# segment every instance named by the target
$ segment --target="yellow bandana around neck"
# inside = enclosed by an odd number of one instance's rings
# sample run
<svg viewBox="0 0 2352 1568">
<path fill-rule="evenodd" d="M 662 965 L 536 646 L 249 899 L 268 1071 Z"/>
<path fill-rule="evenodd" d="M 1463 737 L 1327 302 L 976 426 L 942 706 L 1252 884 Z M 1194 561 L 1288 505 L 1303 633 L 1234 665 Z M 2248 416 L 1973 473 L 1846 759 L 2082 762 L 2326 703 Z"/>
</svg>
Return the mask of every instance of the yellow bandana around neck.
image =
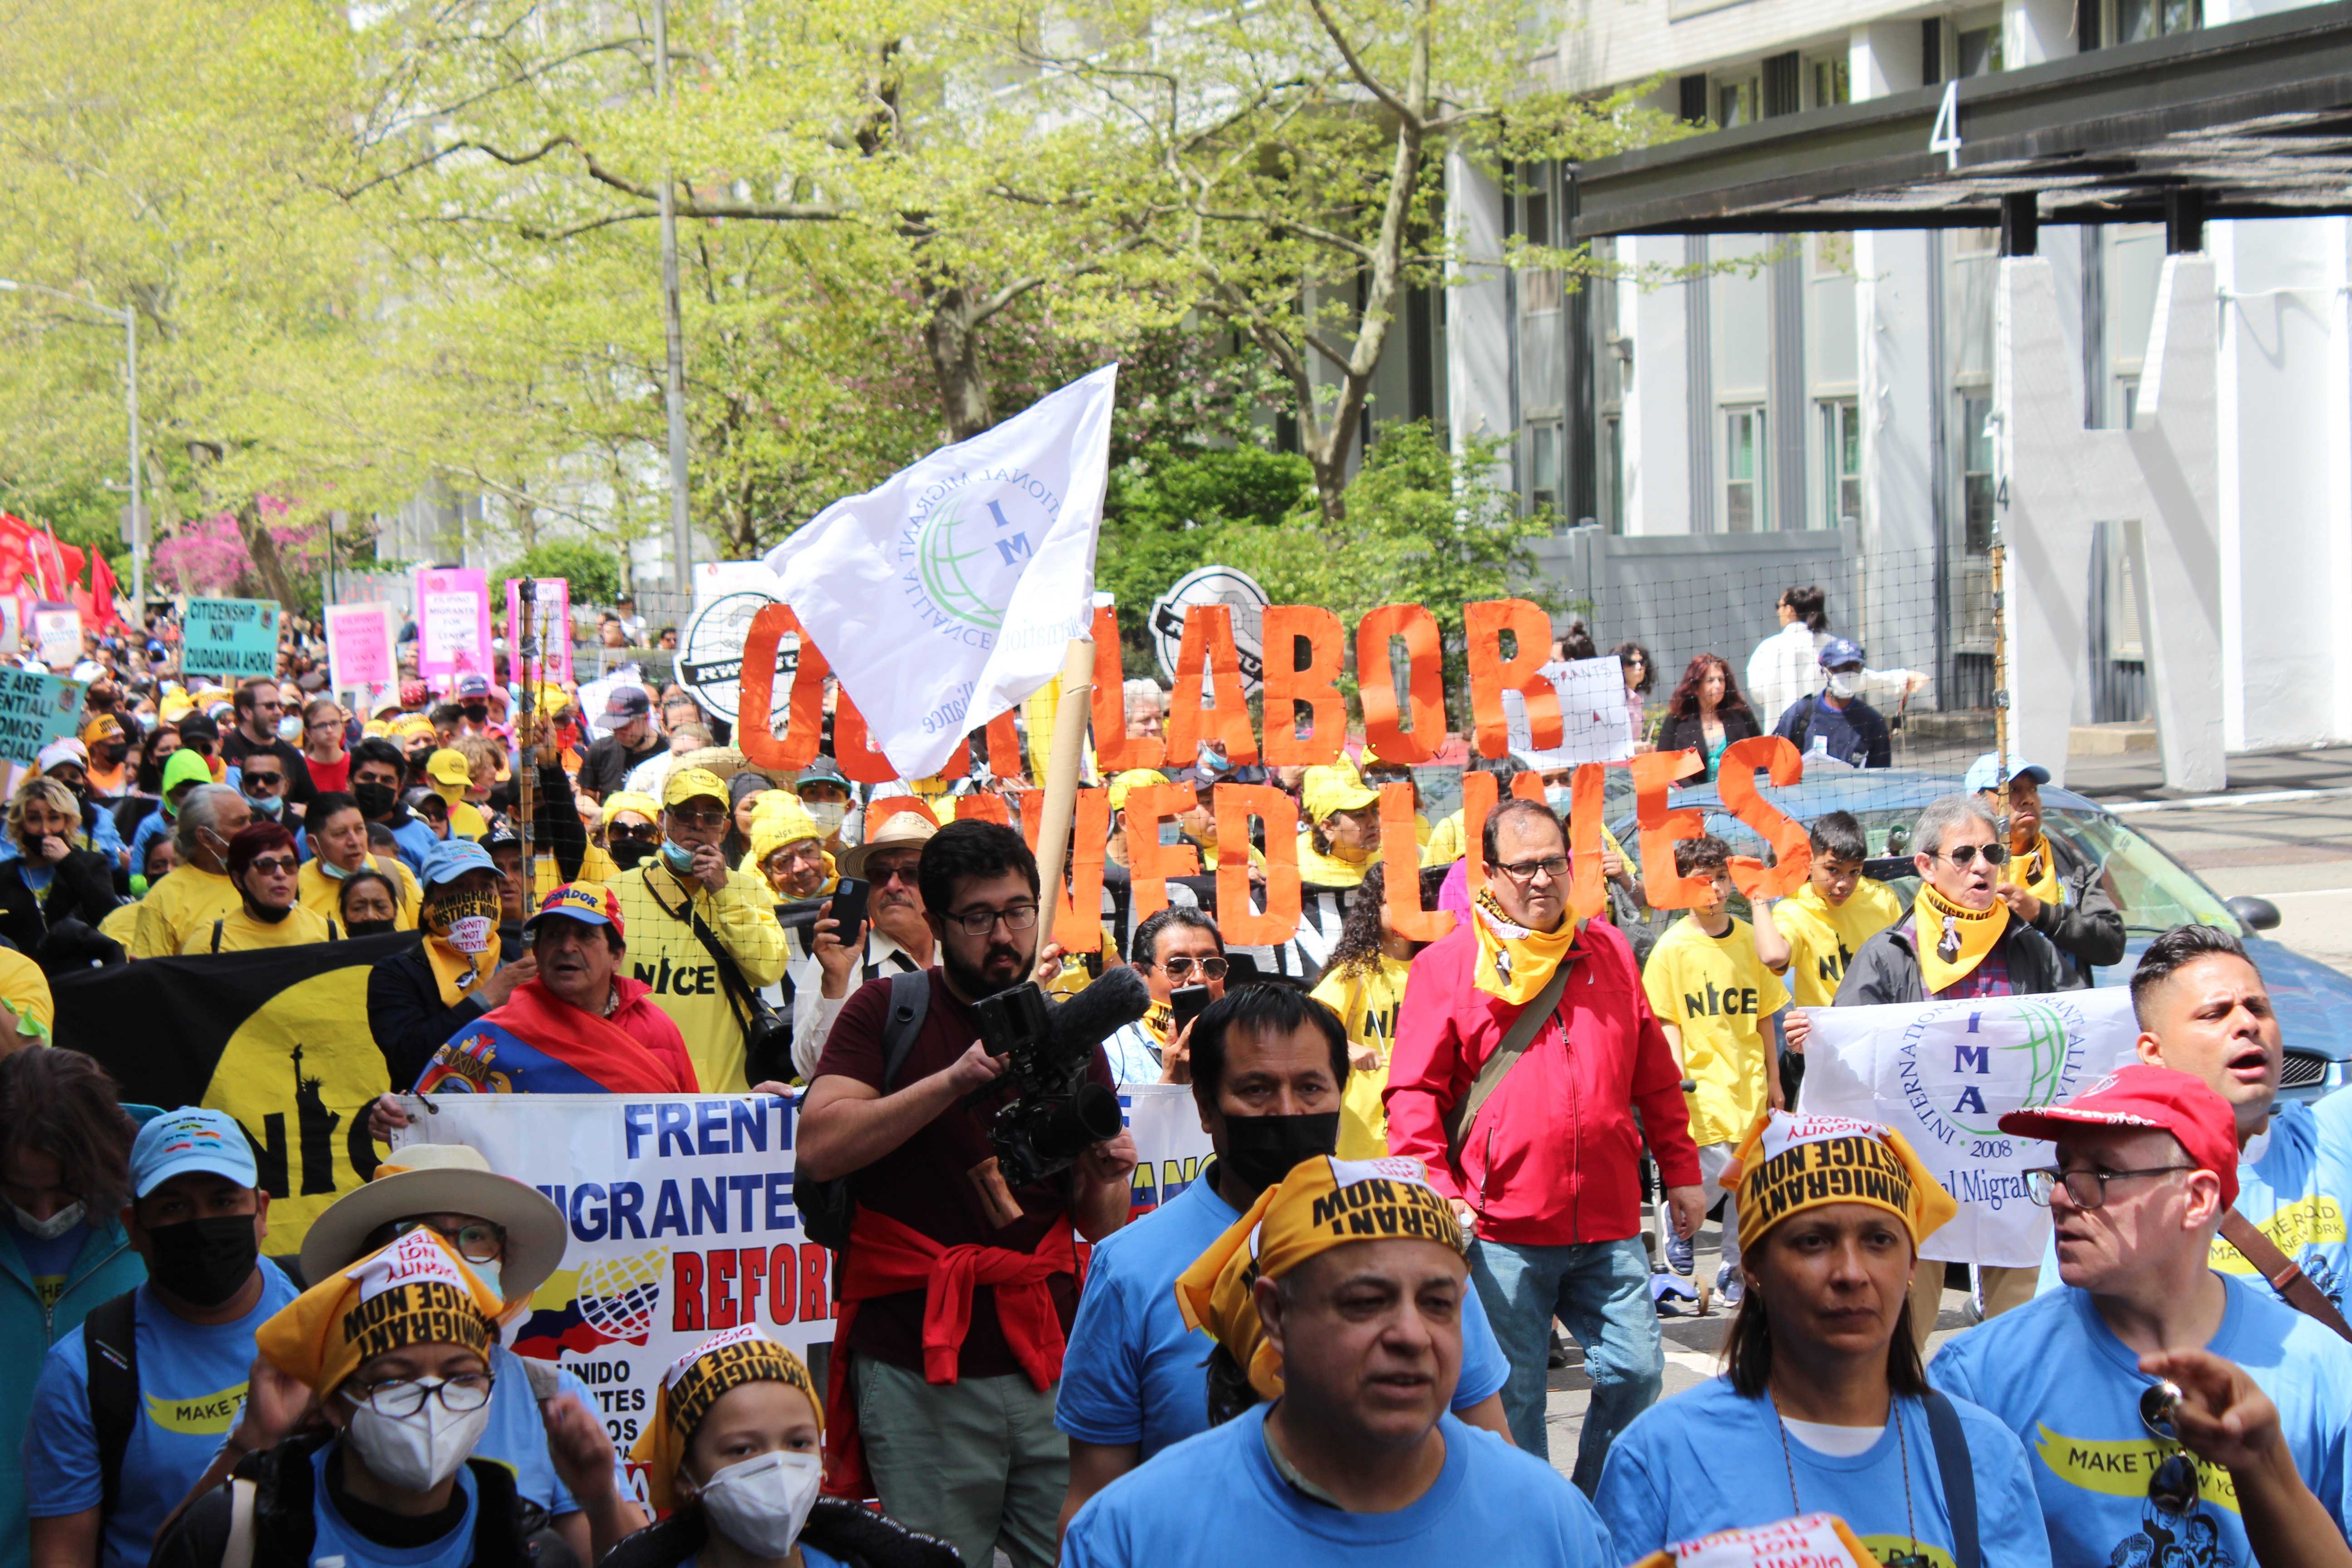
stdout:
<svg viewBox="0 0 2352 1568">
<path fill-rule="evenodd" d="M 1473 903 L 1478 918 L 1473 922 L 1478 952 L 1474 978 L 1477 989 L 1516 1005 L 1532 1000 L 1549 981 L 1557 966 L 1567 960 L 1580 930 L 1580 922 L 1566 920 L 1557 931 L 1540 932 L 1518 925 L 1506 915 L 1489 889 L 1481 889 Z"/>
<path fill-rule="evenodd" d="M 2056 904 L 2064 903 L 2064 889 L 2055 866 L 2055 858 L 2046 835 L 2038 836 L 2031 848 L 2013 859 L 2011 881 L 2043 902 Z"/>
<path fill-rule="evenodd" d="M 1986 910 L 1970 910 L 1948 900 L 1924 882 L 1915 903 L 1918 958 L 1925 988 L 1931 997 L 1968 976 L 1994 947 L 2006 929 L 2011 915 L 2007 905 L 1997 899 Z"/>
<path fill-rule="evenodd" d="M 1174 1032 L 1172 1006 L 1153 1002 L 1148 1008 L 1141 1020 L 1153 1037 L 1163 1047 L 1170 1042 Z"/>
<path fill-rule="evenodd" d="M 480 954 L 469 955 L 459 952 L 446 942 L 428 934 L 422 947 L 438 985 L 443 1006 L 454 1006 L 469 994 L 497 963 L 498 954 L 495 947 Z"/>
</svg>

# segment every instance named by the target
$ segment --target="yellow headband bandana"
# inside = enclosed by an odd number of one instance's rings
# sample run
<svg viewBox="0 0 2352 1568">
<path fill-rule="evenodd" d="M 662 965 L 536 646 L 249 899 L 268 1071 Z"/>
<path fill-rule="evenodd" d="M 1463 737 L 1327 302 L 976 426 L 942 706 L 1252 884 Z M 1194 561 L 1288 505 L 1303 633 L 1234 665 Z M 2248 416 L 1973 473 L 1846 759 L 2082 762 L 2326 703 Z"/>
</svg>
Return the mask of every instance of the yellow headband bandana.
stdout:
<svg viewBox="0 0 2352 1568">
<path fill-rule="evenodd" d="M 756 1325 L 745 1325 L 713 1336 L 674 1362 L 665 1374 L 653 1417 L 631 1448 L 629 1459 L 645 1468 L 649 1497 L 656 1509 L 666 1512 L 676 1506 L 675 1479 L 695 1431 L 720 1397 L 745 1384 L 761 1381 L 780 1382 L 800 1390 L 809 1400 L 822 1432 L 824 1404 L 804 1364 L 796 1354 L 766 1336 Z"/>
<path fill-rule="evenodd" d="M 261 1325 L 256 1335 L 257 1349 L 270 1363 L 323 1395 L 337 1388 L 367 1360 L 414 1345 L 456 1344 L 488 1357 L 502 1304 L 436 1233 L 420 1227 L 310 1288 Z"/>
<path fill-rule="evenodd" d="M 1971 910 L 1948 900 L 1923 881 L 1915 906 L 1917 952 L 1925 988 L 1931 996 L 1968 976 L 1992 949 L 2003 932 L 2010 918 L 2008 904 L 1997 899 L 1984 910 Z"/>
<path fill-rule="evenodd" d="M 1862 1204 L 1878 1207 L 1902 1220 L 1916 1247 L 1957 1214 L 1958 1205 L 1920 1162 L 1900 1132 L 1861 1120 L 1772 1110 L 1759 1120 L 1740 1146 L 1720 1184 L 1738 1194 L 1739 1244 L 1745 1253 L 1778 1224 L 1806 1210 L 1835 1204 Z"/>
<path fill-rule="evenodd" d="M 1177 1300 L 1187 1328 L 1205 1328 L 1242 1368 L 1260 1397 L 1273 1401 L 1283 1393 L 1279 1354 L 1265 1339 L 1253 1297 L 1257 1278 L 1278 1279 L 1319 1253 L 1357 1241 L 1400 1239 L 1435 1241 L 1460 1253 L 1465 1244 L 1451 1206 L 1428 1183 L 1425 1166 L 1417 1159 L 1393 1156 L 1362 1163 L 1318 1155 L 1297 1166 L 1283 1181 L 1265 1190 L 1255 1205 L 1181 1275 L 1176 1283 Z"/>
</svg>

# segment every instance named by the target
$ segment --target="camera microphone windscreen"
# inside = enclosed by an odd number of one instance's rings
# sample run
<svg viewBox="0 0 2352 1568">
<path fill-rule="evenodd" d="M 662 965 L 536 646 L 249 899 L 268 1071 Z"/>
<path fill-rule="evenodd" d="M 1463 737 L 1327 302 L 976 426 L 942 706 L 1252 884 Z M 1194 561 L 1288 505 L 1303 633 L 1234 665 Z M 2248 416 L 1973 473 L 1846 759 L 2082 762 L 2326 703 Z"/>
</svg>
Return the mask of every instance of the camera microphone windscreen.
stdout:
<svg viewBox="0 0 2352 1568">
<path fill-rule="evenodd" d="M 1089 1051 L 1124 1026 L 1142 1018 L 1151 1004 L 1150 990 L 1140 973 L 1130 965 L 1109 969 L 1056 1008 L 1053 1016 L 1053 1029 L 1058 1055 L 1074 1054 L 1078 1048 Z"/>
</svg>

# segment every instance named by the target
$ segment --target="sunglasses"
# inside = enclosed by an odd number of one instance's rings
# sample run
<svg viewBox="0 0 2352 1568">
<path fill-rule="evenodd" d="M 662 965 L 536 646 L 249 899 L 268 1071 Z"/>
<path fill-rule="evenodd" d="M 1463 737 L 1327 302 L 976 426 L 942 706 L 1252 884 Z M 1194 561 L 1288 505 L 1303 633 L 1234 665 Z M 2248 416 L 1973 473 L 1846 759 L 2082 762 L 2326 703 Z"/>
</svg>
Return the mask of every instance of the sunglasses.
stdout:
<svg viewBox="0 0 2352 1568">
<path fill-rule="evenodd" d="M 1987 866 L 1998 867 L 2005 863 L 2011 855 L 2006 846 L 1996 842 L 1979 846 L 1964 844 L 1957 846 L 1945 852 L 1945 856 L 1955 867 L 1964 868 L 1980 855 Z"/>
<path fill-rule="evenodd" d="M 1181 983 L 1191 975 L 1196 966 L 1196 961 L 1191 957 L 1178 956 L 1167 961 L 1160 965 L 1171 980 Z M 1223 980 L 1229 969 L 1228 961 L 1221 957 L 1212 957 L 1197 961 L 1197 967 L 1205 981 Z"/>
<path fill-rule="evenodd" d="M 2161 1379 L 2142 1391 L 2137 1410 L 2145 1428 L 2160 1441 L 2176 1445 L 2176 1449 L 2158 1465 L 2149 1478 L 2146 1496 L 2160 1509 L 2184 1518 L 2198 1507 L 2201 1490 L 2197 1464 L 2179 1447 L 2180 1441 L 2173 1415 L 2185 1393 L 2175 1384 Z"/>
<path fill-rule="evenodd" d="M 285 774 L 278 773 L 260 773 L 247 772 L 241 775 L 240 785 L 244 793 L 249 795 L 263 794 L 282 785 L 285 780 Z"/>
<path fill-rule="evenodd" d="M 249 863 L 251 870 L 271 875 L 292 875 L 297 872 L 299 864 L 294 858 L 287 857 L 258 857 Z"/>
<path fill-rule="evenodd" d="M 606 831 L 609 841 L 626 843 L 649 844 L 656 841 L 660 834 L 659 828 L 652 824 L 628 825 L 616 824 Z"/>
<path fill-rule="evenodd" d="M 708 829 L 721 826 L 729 820 L 728 813 L 722 810 L 689 811 L 673 806 L 668 815 L 678 824 L 690 829 Z"/>
</svg>

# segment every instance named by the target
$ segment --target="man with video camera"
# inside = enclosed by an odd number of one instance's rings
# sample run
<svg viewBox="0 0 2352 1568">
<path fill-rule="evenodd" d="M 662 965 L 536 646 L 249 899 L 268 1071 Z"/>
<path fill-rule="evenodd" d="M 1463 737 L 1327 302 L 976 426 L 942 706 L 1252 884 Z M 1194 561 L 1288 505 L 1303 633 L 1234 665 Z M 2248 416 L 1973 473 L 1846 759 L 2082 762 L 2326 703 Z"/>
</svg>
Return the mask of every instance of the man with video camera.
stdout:
<svg viewBox="0 0 2352 1568">
<path fill-rule="evenodd" d="M 810 1184 L 854 1178 L 856 1205 L 835 1285 L 840 1312 L 829 1374 L 825 1436 L 828 1489 L 877 1496 L 893 1518 L 953 1543 L 967 1564 L 983 1568 L 1000 1545 L 1017 1568 L 1044 1568 L 1056 1561 L 1056 1521 L 1068 1479 L 1067 1443 L 1053 1424 L 1061 1352 L 1078 1300 L 1076 1239 L 1100 1240 L 1126 1221 L 1135 1150 L 1127 1132 L 1073 1150 L 1066 1166 L 1034 1181 L 1017 1168 L 1008 1182 L 991 1128 L 1007 1104 L 1031 1110 L 1034 1089 L 1007 1068 L 1021 1053 L 991 1054 L 972 1005 L 1030 980 L 1037 958 L 1040 877 L 1020 833 L 1003 825 L 959 820 L 923 846 L 917 879 L 941 964 L 919 975 L 874 980 L 852 995 L 835 1021 L 803 1107 L 795 1161 L 806 1209 Z M 1107 1091 L 1115 1087 L 1097 1036 L 1081 1077 Z M 1024 1139 L 1019 1158 L 1047 1145 Z"/>
</svg>

